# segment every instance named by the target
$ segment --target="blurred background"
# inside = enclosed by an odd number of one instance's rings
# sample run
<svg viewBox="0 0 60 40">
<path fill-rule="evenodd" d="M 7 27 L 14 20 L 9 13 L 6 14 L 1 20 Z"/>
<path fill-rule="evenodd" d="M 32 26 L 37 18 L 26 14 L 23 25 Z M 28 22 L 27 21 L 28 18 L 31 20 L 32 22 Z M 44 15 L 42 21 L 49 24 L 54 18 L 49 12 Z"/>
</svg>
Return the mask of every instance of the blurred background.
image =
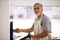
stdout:
<svg viewBox="0 0 60 40">
<path fill-rule="evenodd" d="M 36 17 L 34 13 L 33 6 L 35 3 L 41 3 L 43 6 L 43 13 L 50 18 L 52 26 L 51 24 L 51 32 L 52 30 L 51 37 L 53 39 L 60 39 L 60 34 L 59 36 L 60 32 L 59 29 L 60 31 L 60 26 L 59 28 L 60 24 L 60 0 L 0 0 L 0 19 L 1 17 L 0 22 L 0 39 L 3 40 L 9 40 L 10 39 L 9 34 L 10 36 L 10 25 L 9 27 L 10 23 L 8 23 L 12 21 L 13 23 L 13 29 L 20 28 L 24 29 L 31 28 L 34 22 L 35 18 Z M 20 33 L 13 33 L 14 37 L 14 39 L 18 40 L 18 39 L 22 38 L 27 35 L 29 34 L 22 32 Z M 27 26 L 27 24 L 28 24 L 28 25 Z M 2 30 L 2 31 L 1 32 L 1 30 Z M 32 32 L 32 34 L 33 34 L 33 33 Z M 2 35 L 1 36 L 1 34 L 2 34 Z M 8 35 L 5 35 L 6 34 Z"/>
<path fill-rule="evenodd" d="M 25 29 L 30 28 L 31 28 L 34 22 L 35 18 L 35 16 L 33 8 L 34 3 L 41 3 L 43 6 L 43 13 L 49 17 L 51 21 L 51 25 L 52 23 L 51 28 L 51 32 L 52 30 L 51 37 L 53 39 L 58 39 L 59 38 L 60 40 L 60 34 L 59 36 L 60 32 L 59 33 L 60 28 L 59 25 L 60 27 L 60 7 L 59 3 L 60 1 L 58 0 L 21 0 L 23 1 L 17 0 L 11 0 L 10 3 L 10 17 L 11 19 L 9 20 L 13 21 L 13 29 L 19 28 L 23 29 L 27 28 Z M 21 36 L 28 35 L 25 33 L 20 33 Z M 17 35 L 19 34 L 14 34 Z M 27 24 L 28 24 L 28 25 L 27 26 Z"/>
</svg>

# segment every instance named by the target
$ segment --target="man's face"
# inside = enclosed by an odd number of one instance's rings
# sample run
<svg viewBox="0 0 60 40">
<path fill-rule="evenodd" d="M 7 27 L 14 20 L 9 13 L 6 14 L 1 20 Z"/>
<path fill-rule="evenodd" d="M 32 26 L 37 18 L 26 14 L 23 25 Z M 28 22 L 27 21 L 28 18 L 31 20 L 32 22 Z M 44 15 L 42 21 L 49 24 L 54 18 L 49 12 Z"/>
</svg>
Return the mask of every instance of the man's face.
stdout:
<svg viewBox="0 0 60 40">
<path fill-rule="evenodd" d="M 41 15 L 43 10 L 42 9 L 40 6 L 41 5 L 35 5 L 34 7 L 34 11 L 37 16 Z"/>
</svg>

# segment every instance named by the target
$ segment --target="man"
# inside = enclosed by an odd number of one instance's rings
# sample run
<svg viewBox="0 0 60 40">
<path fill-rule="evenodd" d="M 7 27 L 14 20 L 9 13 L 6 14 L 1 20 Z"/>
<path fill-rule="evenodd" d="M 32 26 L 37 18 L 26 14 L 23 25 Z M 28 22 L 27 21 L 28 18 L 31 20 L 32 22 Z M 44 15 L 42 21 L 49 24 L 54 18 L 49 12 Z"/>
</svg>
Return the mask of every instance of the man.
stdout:
<svg viewBox="0 0 60 40">
<path fill-rule="evenodd" d="M 41 24 L 40 29 L 41 27 L 40 31 L 43 30 L 43 31 L 37 34 L 31 35 L 32 38 L 44 38 L 45 36 L 45 40 L 51 40 L 50 34 L 51 32 L 51 23 L 48 17 L 43 14 L 43 8 L 42 4 L 38 3 L 34 4 L 33 8 L 34 6 L 34 11 L 37 16 L 37 20 L 41 20 L 41 22 L 40 26 Z M 30 32 L 35 31 L 34 28 L 35 26 L 33 24 L 32 28 L 28 29 L 18 29 L 18 28 L 14 31 L 18 33 L 21 32 Z M 38 30 L 37 28 L 36 32 Z"/>
</svg>

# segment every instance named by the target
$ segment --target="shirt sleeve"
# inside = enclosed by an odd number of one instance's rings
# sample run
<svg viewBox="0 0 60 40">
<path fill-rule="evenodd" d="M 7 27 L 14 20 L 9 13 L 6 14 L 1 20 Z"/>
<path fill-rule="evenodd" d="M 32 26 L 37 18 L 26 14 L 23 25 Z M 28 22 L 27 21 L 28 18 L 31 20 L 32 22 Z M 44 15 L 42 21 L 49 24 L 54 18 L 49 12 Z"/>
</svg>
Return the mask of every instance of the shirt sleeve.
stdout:
<svg viewBox="0 0 60 40">
<path fill-rule="evenodd" d="M 43 30 L 47 30 L 51 32 L 51 23 L 49 19 L 44 19 L 44 21 L 42 21 L 42 26 Z"/>
</svg>

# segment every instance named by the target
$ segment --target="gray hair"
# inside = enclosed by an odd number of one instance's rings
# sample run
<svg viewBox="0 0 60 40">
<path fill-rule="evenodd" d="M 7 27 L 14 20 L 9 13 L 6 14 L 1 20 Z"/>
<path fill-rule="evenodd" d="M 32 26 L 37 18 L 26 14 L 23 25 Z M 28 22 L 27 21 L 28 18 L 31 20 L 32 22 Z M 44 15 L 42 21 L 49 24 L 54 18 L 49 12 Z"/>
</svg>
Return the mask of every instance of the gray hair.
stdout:
<svg viewBox="0 0 60 40">
<path fill-rule="evenodd" d="M 33 7 L 37 5 L 39 5 L 43 10 L 43 5 L 40 3 L 35 3 Z"/>
</svg>

